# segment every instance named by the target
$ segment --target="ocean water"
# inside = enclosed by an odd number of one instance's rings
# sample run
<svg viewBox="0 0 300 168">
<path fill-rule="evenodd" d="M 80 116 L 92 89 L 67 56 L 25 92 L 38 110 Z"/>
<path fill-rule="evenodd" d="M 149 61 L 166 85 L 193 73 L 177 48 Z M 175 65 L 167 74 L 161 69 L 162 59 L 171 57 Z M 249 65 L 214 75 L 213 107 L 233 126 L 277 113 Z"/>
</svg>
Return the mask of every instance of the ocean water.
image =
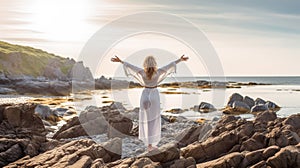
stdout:
<svg viewBox="0 0 300 168">
<path fill-rule="evenodd" d="M 181 115 L 191 119 L 196 119 L 200 118 L 211 119 L 223 115 L 220 110 L 225 107 L 230 96 L 234 93 L 239 93 L 244 96 L 248 96 L 254 99 L 261 98 L 265 100 L 274 102 L 280 106 L 281 110 L 277 112 L 278 116 L 285 117 L 295 114 L 300 113 L 300 77 L 226 77 L 227 81 L 242 82 L 252 82 L 270 84 L 272 85 L 262 85 L 242 86 L 242 88 L 212 89 L 203 89 L 181 88 L 176 89 L 172 88 L 159 88 L 162 114 L 175 115 Z M 135 88 L 131 89 L 109 90 L 97 90 L 93 91 L 92 97 L 90 100 L 86 100 L 79 102 L 75 106 L 80 110 L 89 105 L 93 105 L 100 106 L 109 105 L 108 101 L 115 101 L 122 102 L 127 109 L 132 109 L 139 106 L 139 101 L 143 88 Z M 219 111 L 211 113 L 204 113 L 194 112 L 192 109 L 194 105 L 198 105 L 202 102 L 212 103 Z M 165 79 L 164 83 L 178 81 L 187 81 L 206 80 L 210 81 L 209 79 L 204 77 L 192 78 L 182 77 L 184 78 L 171 78 L 173 77 Z M 164 112 L 173 108 L 180 108 L 186 110 L 183 114 L 172 114 Z M 182 92 L 186 94 L 166 94 L 165 91 Z M 253 118 L 253 115 L 249 114 L 245 114 L 240 117 L 249 118 Z M 129 78 L 117 78 L 125 80 Z M 210 80 L 214 82 L 216 78 Z"/>
<path fill-rule="evenodd" d="M 260 98 L 274 102 L 280 106 L 281 110 L 277 112 L 278 116 L 285 117 L 295 114 L 300 113 L 300 77 L 226 77 L 226 81 L 241 82 L 252 82 L 270 84 L 272 85 L 264 85 L 242 86 L 242 88 L 212 89 L 203 89 L 181 88 L 176 89 L 172 88 L 158 88 L 160 92 L 161 110 L 162 114 L 175 115 L 181 115 L 191 119 L 196 119 L 200 118 L 211 119 L 215 117 L 219 117 L 222 115 L 221 108 L 225 107 L 230 96 L 234 93 L 239 93 L 244 96 L 252 97 L 253 99 Z M 84 98 L 80 101 L 74 102 L 67 102 L 62 105 L 74 106 L 79 112 L 89 105 L 100 106 L 109 105 L 111 101 L 122 102 L 127 109 L 132 109 L 139 106 L 139 101 L 143 88 L 134 88 L 132 89 L 108 90 L 94 90 L 91 95 L 83 94 L 75 94 L 70 97 Z M 191 109 L 194 105 L 198 105 L 202 102 L 212 103 L 219 111 L 211 113 L 203 113 L 195 112 Z M 219 81 L 218 78 L 210 79 L 206 77 L 176 77 L 178 78 L 170 77 L 165 80 L 164 83 L 178 81 L 194 81 L 198 80 Z M 17 100 L 25 101 L 34 97 L 22 96 L 0 95 L 0 102 L 14 102 Z M 164 112 L 173 108 L 180 108 L 186 110 L 183 114 L 172 114 Z M 177 92 L 182 92 L 186 94 L 165 94 L 166 91 Z M 245 118 L 253 118 L 253 115 L 250 114 L 240 115 Z M 132 80 L 131 78 L 117 78 L 122 79 Z"/>
<path fill-rule="evenodd" d="M 198 76 L 192 77 L 178 77 L 174 76 L 172 77 L 168 77 L 162 82 L 165 83 L 174 82 L 195 81 L 199 80 L 214 81 L 218 81 L 237 82 L 247 82 L 245 83 L 251 82 L 268 84 L 277 85 L 300 85 L 300 76 L 246 76 L 234 76 L 214 77 L 196 77 Z M 121 77 L 118 77 L 114 79 L 128 80 L 132 78 Z"/>
</svg>

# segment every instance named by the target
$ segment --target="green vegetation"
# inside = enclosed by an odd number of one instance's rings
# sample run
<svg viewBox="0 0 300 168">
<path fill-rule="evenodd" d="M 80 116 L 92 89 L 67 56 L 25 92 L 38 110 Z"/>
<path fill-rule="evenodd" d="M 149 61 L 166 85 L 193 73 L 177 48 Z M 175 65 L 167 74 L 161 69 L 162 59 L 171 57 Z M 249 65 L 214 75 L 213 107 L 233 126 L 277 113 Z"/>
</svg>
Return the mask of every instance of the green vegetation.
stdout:
<svg viewBox="0 0 300 168">
<path fill-rule="evenodd" d="M 27 75 L 36 77 L 39 76 L 43 76 L 46 68 L 56 68 L 60 69 L 62 73 L 66 75 L 72 67 L 73 65 L 68 59 L 52 54 L 42 50 L 33 48 L 31 47 L 11 44 L 6 42 L 0 41 L 0 72 L 5 72 L 11 75 Z"/>
</svg>

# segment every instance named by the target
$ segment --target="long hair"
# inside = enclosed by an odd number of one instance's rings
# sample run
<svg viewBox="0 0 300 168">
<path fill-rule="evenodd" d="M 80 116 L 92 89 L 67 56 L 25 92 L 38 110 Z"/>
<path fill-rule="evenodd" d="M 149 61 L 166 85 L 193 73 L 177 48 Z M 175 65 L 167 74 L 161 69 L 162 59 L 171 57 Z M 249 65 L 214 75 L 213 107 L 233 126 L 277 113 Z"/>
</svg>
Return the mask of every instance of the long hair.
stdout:
<svg viewBox="0 0 300 168">
<path fill-rule="evenodd" d="M 144 66 L 144 70 L 146 74 L 148 80 L 149 78 L 149 81 L 156 72 L 157 70 L 157 64 L 155 58 L 152 56 L 147 56 L 144 61 L 143 68 Z"/>
</svg>

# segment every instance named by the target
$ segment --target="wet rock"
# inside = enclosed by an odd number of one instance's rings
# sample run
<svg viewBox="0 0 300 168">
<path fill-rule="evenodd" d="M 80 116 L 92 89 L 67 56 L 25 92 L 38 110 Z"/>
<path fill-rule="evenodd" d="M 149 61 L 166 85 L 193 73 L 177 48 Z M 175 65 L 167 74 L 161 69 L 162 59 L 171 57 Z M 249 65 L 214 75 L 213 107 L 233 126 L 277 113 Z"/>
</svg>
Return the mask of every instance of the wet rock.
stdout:
<svg viewBox="0 0 300 168">
<path fill-rule="evenodd" d="M 256 105 L 251 108 L 251 113 L 254 113 L 268 111 L 269 110 L 267 106 L 266 105 L 262 105 L 260 104 L 261 105 Z"/>
<path fill-rule="evenodd" d="M 251 108 L 255 105 L 255 101 L 251 98 L 249 96 L 245 96 L 243 100 L 244 104 L 245 103 Z"/>
<path fill-rule="evenodd" d="M 184 110 L 180 108 L 174 108 L 176 109 L 166 110 L 166 112 L 177 114 L 184 112 Z"/>
<path fill-rule="evenodd" d="M 35 114 L 37 114 L 40 118 L 49 122 L 53 125 L 57 125 L 55 124 L 60 121 L 62 119 L 58 114 L 57 112 L 52 110 L 49 106 L 45 106 L 45 105 L 38 104 L 35 109 Z"/>
<path fill-rule="evenodd" d="M 205 102 L 201 102 L 199 106 L 199 112 L 207 113 L 208 112 L 212 112 L 217 110 L 212 104 Z"/>
<path fill-rule="evenodd" d="M 250 111 L 250 107 L 245 103 L 241 101 L 234 101 L 232 105 L 233 110 L 241 113 L 246 113 Z"/>
<path fill-rule="evenodd" d="M 272 110 L 276 110 L 276 109 L 280 108 L 278 105 L 273 102 L 269 101 L 267 101 L 265 105 L 266 107 L 267 105 L 268 109 Z"/>
<path fill-rule="evenodd" d="M 231 95 L 227 104 L 228 107 L 232 107 L 233 103 L 236 101 L 243 101 L 243 96 L 237 93 L 235 93 Z"/>
<path fill-rule="evenodd" d="M 260 98 L 257 98 L 255 101 L 255 105 L 265 105 L 266 103 L 266 101 Z"/>
<path fill-rule="evenodd" d="M 15 94 L 16 92 L 14 89 L 2 87 L 0 89 L 0 94 Z"/>
</svg>

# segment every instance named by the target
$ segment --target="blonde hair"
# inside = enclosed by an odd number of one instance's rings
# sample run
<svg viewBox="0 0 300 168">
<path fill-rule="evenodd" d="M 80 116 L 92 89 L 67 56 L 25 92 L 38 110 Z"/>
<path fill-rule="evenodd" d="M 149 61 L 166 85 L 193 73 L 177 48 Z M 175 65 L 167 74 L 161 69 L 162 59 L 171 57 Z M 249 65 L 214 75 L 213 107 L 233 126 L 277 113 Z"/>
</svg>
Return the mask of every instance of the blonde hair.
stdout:
<svg viewBox="0 0 300 168">
<path fill-rule="evenodd" d="M 155 58 L 152 56 L 147 56 L 144 61 L 143 68 L 144 66 L 144 70 L 148 79 L 150 80 L 152 77 L 155 72 L 156 74 L 157 68 L 157 64 Z"/>
</svg>

